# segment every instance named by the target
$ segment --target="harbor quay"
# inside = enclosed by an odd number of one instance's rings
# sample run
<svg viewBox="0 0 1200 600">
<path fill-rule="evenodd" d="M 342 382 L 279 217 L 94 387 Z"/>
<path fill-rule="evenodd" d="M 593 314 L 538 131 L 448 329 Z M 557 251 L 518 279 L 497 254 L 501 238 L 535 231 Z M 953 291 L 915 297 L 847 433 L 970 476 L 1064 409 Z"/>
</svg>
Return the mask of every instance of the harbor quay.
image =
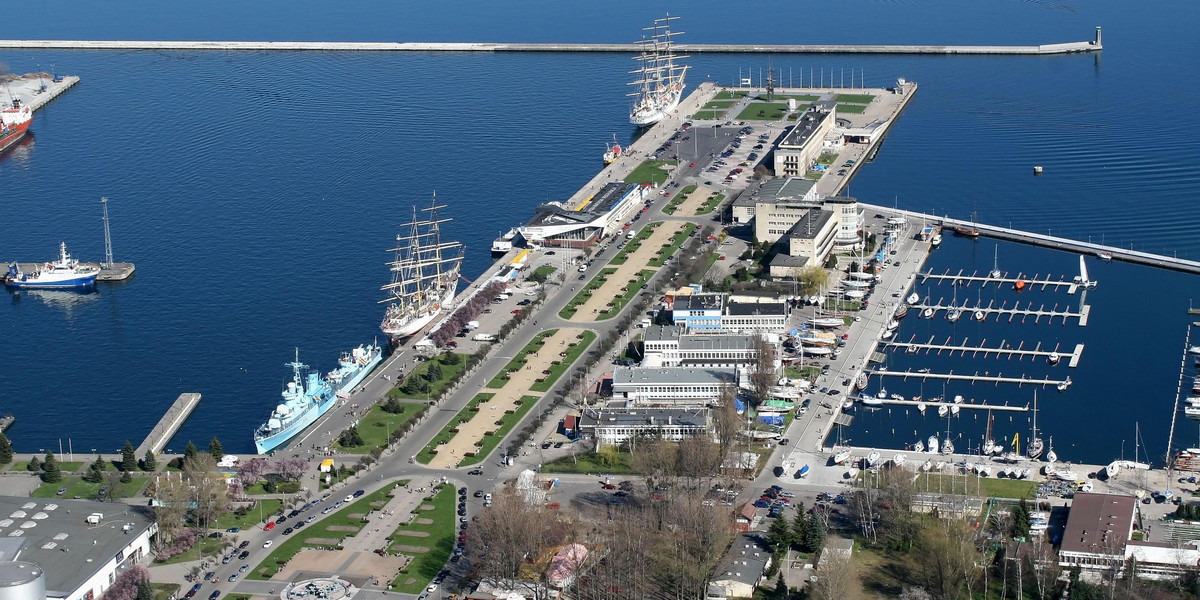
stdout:
<svg viewBox="0 0 1200 600">
<path fill-rule="evenodd" d="M 20 75 L 9 75 L 2 78 L 9 94 L 31 108 L 35 112 L 81 81 L 80 77 L 75 75 L 57 75 L 43 72 Z"/>
</svg>

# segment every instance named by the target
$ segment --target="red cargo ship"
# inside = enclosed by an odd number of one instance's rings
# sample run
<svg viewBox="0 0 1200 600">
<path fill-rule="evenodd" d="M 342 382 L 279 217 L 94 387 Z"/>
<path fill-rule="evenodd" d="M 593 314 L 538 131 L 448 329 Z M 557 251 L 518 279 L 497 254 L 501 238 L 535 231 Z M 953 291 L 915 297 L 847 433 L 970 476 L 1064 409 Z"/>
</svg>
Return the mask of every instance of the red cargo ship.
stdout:
<svg viewBox="0 0 1200 600">
<path fill-rule="evenodd" d="M 0 153 L 4 151 L 19 141 L 25 136 L 32 121 L 33 116 L 30 108 L 22 104 L 20 100 L 14 99 L 11 107 L 0 110 Z"/>
</svg>

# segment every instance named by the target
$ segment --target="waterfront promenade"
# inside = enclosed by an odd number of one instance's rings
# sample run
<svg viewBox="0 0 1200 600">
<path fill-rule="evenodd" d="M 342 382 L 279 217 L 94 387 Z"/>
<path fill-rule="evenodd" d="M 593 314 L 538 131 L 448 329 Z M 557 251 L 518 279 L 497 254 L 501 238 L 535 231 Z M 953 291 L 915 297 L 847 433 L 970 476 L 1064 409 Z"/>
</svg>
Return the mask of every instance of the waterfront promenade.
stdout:
<svg viewBox="0 0 1200 600">
<path fill-rule="evenodd" d="M 131 50 L 289 51 L 414 52 L 488 52 L 575 53 L 636 53 L 640 51 L 639 44 L 563 43 L 418 42 L 228 41 L 108 40 L 0 40 L 0 49 Z M 1034 45 L 910 45 L 888 44 L 850 45 L 774 44 L 677 44 L 677 51 L 685 53 L 751 54 L 922 54 L 947 55 L 1028 55 L 1039 56 L 1102 51 L 1102 46 L 1096 40 Z"/>
</svg>

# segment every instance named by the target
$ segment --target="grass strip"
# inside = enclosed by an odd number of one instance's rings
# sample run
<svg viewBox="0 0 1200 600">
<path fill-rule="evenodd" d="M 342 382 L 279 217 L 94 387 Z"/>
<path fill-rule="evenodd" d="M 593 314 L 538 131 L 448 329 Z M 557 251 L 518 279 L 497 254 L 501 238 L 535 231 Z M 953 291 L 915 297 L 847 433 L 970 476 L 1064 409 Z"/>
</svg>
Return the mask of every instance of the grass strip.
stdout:
<svg viewBox="0 0 1200 600">
<path fill-rule="evenodd" d="M 513 428 L 532 408 L 540 398 L 532 395 L 524 395 L 519 400 L 519 405 L 513 413 L 506 413 L 500 418 L 501 423 L 498 429 L 489 434 L 485 434 L 480 445 L 480 449 L 473 453 L 469 453 L 457 466 L 469 466 L 477 464 L 485 460 Z"/>
<path fill-rule="evenodd" d="M 663 212 L 667 214 L 674 214 L 678 207 L 690 194 L 696 190 L 698 186 L 694 184 L 685 187 L 677 193 L 663 209 Z"/>
<path fill-rule="evenodd" d="M 678 161 L 668 160 L 647 160 L 642 163 L 632 171 L 628 175 L 624 177 L 624 181 L 631 183 L 645 184 L 649 183 L 660 185 L 668 179 L 669 175 L 669 171 L 662 169 L 663 166 L 670 165 L 676 165 Z"/>
<path fill-rule="evenodd" d="M 441 570 L 449 558 L 455 544 L 455 521 L 454 511 L 456 491 L 453 485 L 442 485 L 438 493 L 427 503 L 433 506 L 430 510 L 415 510 L 413 522 L 398 526 L 390 539 L 389 552 L 404 554 L 413 558 L 392 582 L 391 589 L 402 593 L 418 594 L 425 589 Z M 426 547 L 428 552 L 412 552 L 397 548 L 397 546 Z M 423 537 L 404 535 L 399 532 L 422 532 L 429 535 Z M 430 519 L 432 523 L 418 524 L 417 519 Z M 410 583 L 405 583 L 410 579 L 416 579 Z"/>
<path fill-rule="evenodd" d="M 642 290 L 640 286 L 645 284 L 653 277 L 656 272 L 655 270 L 646 269 L 639 272 L 638 278 L 631 281 L 626 285 L 621 295 L 614 299 L 609 308 L 598 316 L 596 320 L 604 320 L 612 318 L 618 315 L 621 311 L 637 293 Z"/>
<path fill-rule="evenodd" d="M 609 264 L 618 265 L 622 265 L 627 261 L 630 254 L 637 251 L 640 247 L 641 243 L 651 235 L 655 229 L 662 225 L 662 222 L 655 222 L 644 227 L 632 238 L 627 241 L 622 249 L 609 262 Z"/>
<path fill-rule="evenodd" d="M 257 504 L 252 507 L 244 514 L 238 515 L 231 511 L 220 515 L 217 520 L 216 527 L 222 529 L 228 529 L 234 527 L 248 529 L 276 515 L 283 503 L 282 499 L 271 498 L 257 500 Z"/>
<path fill-rule="evenodd" d="M 605 268 L 595 277 L 560 311 L 559 316 L 564 319 L 570 319 L 577 311 L 579 306 L 586 302 L 591 297 L 592 293 L 606 282 L 607 277 L 617 272 L 617 268 Z"/>
<path fill-rule="evenodd" d="M 528 355 L 537 351 L 544 346 L 546 339 L 556 333 L 558 329 L 550 329 L 539 333 L 494 377 L 487 384 L 487 388 L 497 389 L 502 388 L 508 381 L 508 375 L 509 373 L 518 371 L 526 365 Z"/>
<path fill-rule="evenodd" d="M 543 381 L 539 381 L 530 386 L 530 391 L 547 392 L 592 342 L 597 337 L 594 332 L 586 330 L 580 333 L 580 339 L 568 345 L 562 360 L 549 366 L 550 373 L 545 376 Z"/>
<path fill-rule="evenodd" d="M 410 372 L 402 381 L 398 381 L 396 386 L 387 392 L 387 397 L 399 399 L 424 399 L 436 397 L 446 388 L 457 374 L 464 369 L 466 359 L 471 355 L 464 353 L 457 353 L 461 359 L 455 364 L 445 364 L 440 361 L 439 356 L 423 362 Z M 405 381 L 413 377 L 423 377 L 436 360 L 441 368 L 442 376 L 435 381 L 430 382 L 430 388 L 428 394 L 422 394 L 420 398 L 415 398 L 401 390 Z"/>
<path fill-rule="evenodd" d="M 670 258 L 697 227 L 695 223 L 688 223 L 685 227 L 676 233 L 669 242 L 660 249 L 654 258 L 648 261 L 647 265 L 653 267 L 661 267 Z"/>
<path fill-rule="evenodd" d="M 874 100 L 875 96 L 870 94 L 836 94 L 835 101 L 839 103 L 846 102 L 846 103 L 863 104 L 868 104 Z"/>
<path fill-rule="evenodd" d="M 386 445 L 389 434 L 400 429 L 404 425 L 423 414 L 427 408 L 427 404 L 416 402 L 402 402 L 403 412 L 395 414 L 384 411 L 381 404 L 374 404 L 367 414 L 359 418 L 357 427 L 364 444 L 353 446 L 342 446 L 338 441 L 338 447 L 347 454 L 366 454 L 373 448 Z M 444 369 L 450 365 L 443 365 Z"/>
<path fill-rule="evenodd" d="M 716 194 L 707 199 L 706 201 L 696 212 L 697 216 L 712 213 L 726 197 L 722 194 Z"/>
<path fill-rule="evenodd" d="M 849 104 L 837 103 L 837 113 L 859 114 L 865 112 L 867 106 L 858 104 Z"/>
</svg>

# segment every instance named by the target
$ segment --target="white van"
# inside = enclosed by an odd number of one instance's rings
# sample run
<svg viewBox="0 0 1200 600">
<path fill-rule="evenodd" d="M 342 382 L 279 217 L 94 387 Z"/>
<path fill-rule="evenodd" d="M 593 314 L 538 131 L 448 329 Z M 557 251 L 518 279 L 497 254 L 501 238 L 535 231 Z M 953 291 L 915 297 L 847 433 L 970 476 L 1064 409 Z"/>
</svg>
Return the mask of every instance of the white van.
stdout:
<svg viewBox="0 0 1200 600">
<path fill-rule="evenodd" d="M 626 239 L 631 239 L 636 236 L 637 232 L 632 230 L 629 230 L 626 235 Z"/>
</svg>

